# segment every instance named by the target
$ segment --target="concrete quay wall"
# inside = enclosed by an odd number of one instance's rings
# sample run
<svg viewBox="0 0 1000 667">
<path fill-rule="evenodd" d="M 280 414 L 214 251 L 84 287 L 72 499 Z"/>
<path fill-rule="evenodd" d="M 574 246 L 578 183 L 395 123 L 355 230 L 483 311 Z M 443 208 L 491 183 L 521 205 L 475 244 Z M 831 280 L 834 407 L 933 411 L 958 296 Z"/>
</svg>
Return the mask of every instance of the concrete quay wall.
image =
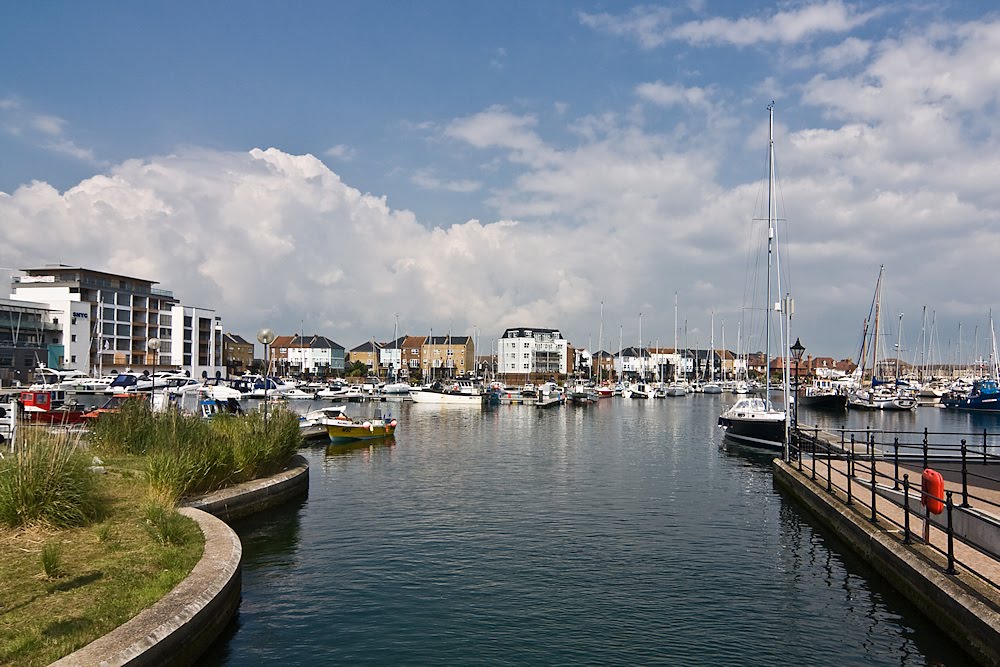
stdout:
<svg viewBox="0 0 1000 667">
<path fill-rule="evenodd" d="M 247 482 L 211 493 L 188 502 L 186 506 L 207 512 L 225 521 L 230 521 L 256 513 L 278 505 L 308 492 L 309 472 L 308 462 L 300 455 L 295 455 L 284 470 L 270 477 Z"/>
<path fill-rule="evenodd" d="M 920 545 L 906 545 L 856 513 L 791 465 L 775 458 L 773 467 L 775 484 L 793 496 L 826 526 L 842 539 L 895 587 L 926 613 L 929 618 L 983 664 L 1000 666 L 1000 611 L 995 594 L 973 576 L 967 574 L 947 575 L 937 554 Z"/>
<path fill-rule="evenodd" d="M 108 634 L 54 663 L 53 667 L 189 665 L 195 663 L 199 657 L 221 634 L 237 610 L 241 597 L 242 546 L 237 534 L 224 522 L 271 508 L 306 493 L 308 489 L 308 461 L 297 454 L 286 469 L 270 477 L 249 482 L 201 497 L 177 511 L 198 522 L 205 537 L 204 554 L 187 578 L 157 602 Z"/>
</svg>

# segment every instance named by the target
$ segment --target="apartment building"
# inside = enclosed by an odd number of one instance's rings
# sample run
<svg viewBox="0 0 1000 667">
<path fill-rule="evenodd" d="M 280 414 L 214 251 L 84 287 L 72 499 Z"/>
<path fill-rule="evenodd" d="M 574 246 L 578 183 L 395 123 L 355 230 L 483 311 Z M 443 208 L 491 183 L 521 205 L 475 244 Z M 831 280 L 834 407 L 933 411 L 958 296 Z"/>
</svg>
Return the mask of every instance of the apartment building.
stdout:
<svg viewBox="0 0 1000 667">
<path fill-rule="evenodd" d="M 114 369 L 150 367 L 154 365 L 188 372 L 193 377 L 213 376 L 223 371 L 221 320 L 212 309 L 182 304 L 170 291 L 154 287 L 155 281 L 95 270 L 59 264 L 21 270 L 24 275 L 12 277 L 11 300 L 44 304 L 48 308 L 51 324 L 60 326 L 59 343 L 62 347 L 60 366 L 89 373 L 102 373 Z M 150 350 L 149 341 L 154 338 L 159 341 L 158 351 Z"/>
<path fill-rule="evenodd" d="M 498 341 L 498 359 L 499 373 L 503 376 L 549 377 L 568 374 L 570 370 L 569 345 L 558 329 L 517 327 L 507 329 Z"/>
</svg>

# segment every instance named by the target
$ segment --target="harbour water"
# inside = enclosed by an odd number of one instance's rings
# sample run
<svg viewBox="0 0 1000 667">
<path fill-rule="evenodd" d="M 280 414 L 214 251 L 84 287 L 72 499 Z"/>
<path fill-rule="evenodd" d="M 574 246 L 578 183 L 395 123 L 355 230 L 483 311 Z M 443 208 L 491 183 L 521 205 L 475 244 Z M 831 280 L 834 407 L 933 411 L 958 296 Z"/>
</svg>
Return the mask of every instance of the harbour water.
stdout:
<svg viewBox="0 0 1000 667">
<path fill-rule="evenodd" d="M 407 664 L 964 665 L 972 662 L 954 643 L 798 507 L 773 488 L 768 455 L 725 445 L 715 419 L 731 396 L 694 395 L 685 398 L 641 401 L 608 398 L 592 406 L 538 410 L 528 406 L 503 406 L 481 410 L 387 403 L 401 421 L 394 441 L 354 448 L 315 446 L 304 451 L 311 464 L 309 498 L 234 525 L 244 544 L 243 598 L 237 619 L 204 659 L 204 664 Z M 907 417 L 917 429 L 927 419 L 957 427 L 966 417 L 932 408 Z M 359 415 L 372 406 L 351 405 Z"/>
</svg>

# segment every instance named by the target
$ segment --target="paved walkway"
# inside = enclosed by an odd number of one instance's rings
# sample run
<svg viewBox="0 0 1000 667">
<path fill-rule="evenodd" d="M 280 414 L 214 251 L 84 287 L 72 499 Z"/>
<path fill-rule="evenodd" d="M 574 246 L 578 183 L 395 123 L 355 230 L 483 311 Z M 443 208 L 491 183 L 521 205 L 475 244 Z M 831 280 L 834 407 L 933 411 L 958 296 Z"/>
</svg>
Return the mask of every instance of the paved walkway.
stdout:
<svg viewBox="0 0 1000 667">
<path fill-rule="evenodd" d="M 922 544 L 923 508 L 920 503 L 920 487 L 922 463 L 899 463 L 899 480 L 908 473 L 910 481 L 910 532 L 917 551 L 938 565 L 943 571 L 946 565 L 947 533 L 931 523 L 928 542 L 943 553 L 937 555 Z M 954 553 L 959 573 L 980 579 L 987 590 L 992 589 L 991 604 L 1000 610 L 1000 558 L 954 539 Z M 1000 465 L 986 466 L 969 466 L 969 484 L 970 506 L 1000 519 Z M 852 509 L 867 520 L 871 518 L 871 461 L 860 457 L 855 462 L 854 475 L 851 479 Z M 903 540 L 904 511 L 902 507 L 884 496 L 878 494 L 875 500 L 879 523 L 891 534 Z M 953 501 L 956 507 L 962 502 L 960 464 L 935 464 L 931 466 L 945 478 L 945 490 L 954 492 Z M 848 460 L 832 459 L 830 469 L 830 478 L 836 496 L 846 502 Z M 895 466 L 892 461 L 878 461 L 876 465 L 878 486 L 892 488 Z M 815 463 L 816 483 L 826 489 L 828 476 L 826 456 L 818 451 Z M 803 473 L 812 476 L 813 460 L 809 452 L 803 452 L 801 468 Z M 983 473 L 989 473 L 990 479 L 983 479 Z M 793 466 L 798 468 L 798 462 L 793 462 Z M 902 494 L 902 482 L 898 491 Z"/>
</svg>

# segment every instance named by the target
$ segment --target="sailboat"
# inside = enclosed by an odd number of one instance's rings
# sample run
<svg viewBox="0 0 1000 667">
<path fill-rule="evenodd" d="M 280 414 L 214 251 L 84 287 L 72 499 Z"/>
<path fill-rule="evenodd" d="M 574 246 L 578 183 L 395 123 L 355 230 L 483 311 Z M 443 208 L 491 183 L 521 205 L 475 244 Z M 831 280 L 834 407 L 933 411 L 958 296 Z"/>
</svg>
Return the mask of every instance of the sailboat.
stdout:
<svg viewBox="0 0 1000 667">
<path fill-rule="evenodd" d="M 777 282 L 776 293 L 780 294 L 780 278 L 777 249 L 774 241 L 776 237 L 774 144 L 773 135 L 773 103 L 768 106 L 769 118 L 768 151 L 768 187 L 767 254 L 766 299 L 764 303 L 768 305 L 765 321 L 765 393 L 761 396 L 750 396 L 742 398 L 720 416 L 719 423 L 725 430 L 726 438 L 751 446 L 782 450 L 786 442 L 787 430 L 787 411 L 774 408 L 769 399 L 770 381 L 771 310 L 770 305 L 774 303 L 772 293 L 772 268 Z M 787 325 L 788 311 L 787 304 L 782 305 L 782 314 Z M 788 394 L 786 385 L 783 405 L 787 405 Z M 778 332 L 782 334 L 780 322 Z"/>
<path fill-rule="evenodd" d="M 907 386 L 900 385 L 898 376 L 891 381 L 880 377 L 879 347 L 881 322 L 881 297 L 884 268 L 883 264 L 878 275 L 873 303 L 873 333 L 868 335 L 868 319 L 865 324 L 858 376 L 862 383 L 860 387 L 848 392 L 848 408 L 872 410 L 913 410 L 917 405 L 917 399 L 914 392 Z M 871 350 L 871 380 L 867 385 L 863 384 L 870 343 Z"/>
<path fill-rule="evenodd" d="M 712 329 L 711 336 L 711 349 L 708 357 L 709 371 L 708 381 L 703 386 L 703 392 L 706 394 L 722 394 L 722 386 L 715 379 L 715 370 L 716 350 L 714 346 L 714 312 L 713 310 L 711 322 Z"/>
<path fill-rule="evenodd" d="M 688 392 L 686 387 L 679 377 L 679 369 L 681 357 L 678 351 L 677 307 L 677 294 L 675 291 L 674 326 L 674 346 L 673 351 L 676 361 L 674 364 L 674 376 L 672 381 L 667 387 L 665 392 L 667 397 L 673 397 L 686 396 Z"/>
</svg>

